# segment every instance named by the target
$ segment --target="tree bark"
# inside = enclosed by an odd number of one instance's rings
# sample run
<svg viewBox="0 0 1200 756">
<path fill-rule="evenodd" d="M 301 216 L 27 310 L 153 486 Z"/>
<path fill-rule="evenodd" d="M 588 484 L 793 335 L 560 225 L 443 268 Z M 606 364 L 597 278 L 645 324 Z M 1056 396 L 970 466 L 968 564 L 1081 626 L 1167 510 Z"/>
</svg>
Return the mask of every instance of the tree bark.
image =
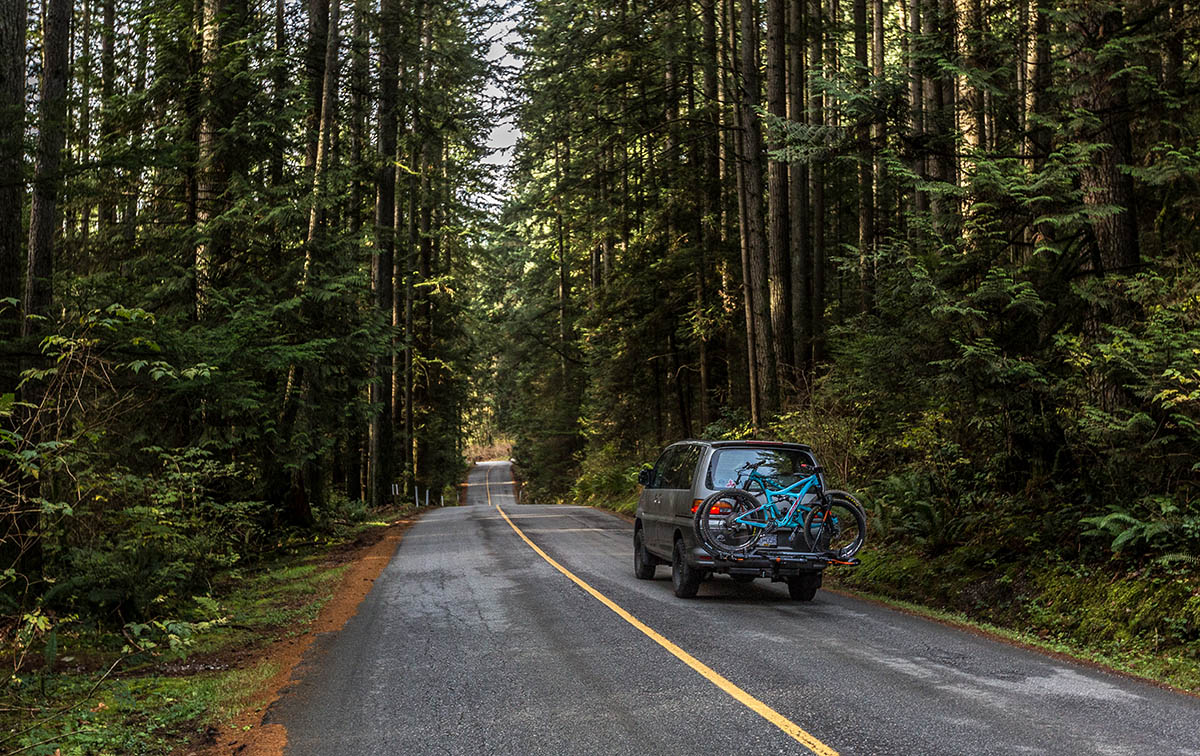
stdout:
<svg viewBox="0 0 1200 756">
<path fill-rule="evenodd" d="M 769 286 L 770 314 L 778 367 L 791 366 L 794 361 L 792 354 L 791 279 L 789 252 L 788 168 L 785 163 L 776 159 L 768 159 Z M 787 99 L 785 42 L 787 35 L 785 0 L 767 0 L 767 104 L 769 113 L 781 119 L 787 118 Z M 778 129 L 772 131 L 768 150 L 780 150 L 783 146 Z"/>
<path fill-rule="evenodd" d="M 308 108 L 305 122 L 306 140 L 305 169 L 311 171 L 317 158 L 319 124 L 321 113 L 321 102 L 324 73 L 325 52 L 327 47 L 326 38 L 328 31 L 329 0 L 306 0 L 308 32 L 305 53 L 305 70 L 308 88 L 307 102 Z M 383 15 L 382 6 L 379 14 Z"/>
<path fill-rule="evenodd" d="M 874 218 L 874 187 L 872 171 L 873 161 L 867 113 L 859 113 L 855 137 L 858 148 L 858 241 L 861 308 L 864 312 L 871 308 L 873 281 L 871 270 L 873 258 Z M 865 99 L 869 90 L 868 27 L 866 0 L 853 0 L 853 17 L 855 60 L 855 82 L 861 98 Z"/>
<path fill-rule="evenodd" d="M 925 128 L 925 143 L 929 148 L 928 167 L 930 178 L 933 182 L 955 183 L 955 150 L 953 133 L 954 111 L 954 87 L 949 75 L 930 65 L 926 67 L 928 76 L 923 85 L 926 104 L 924 116 Z M 948 0 L 926 0 L 923 24 L 925 41 L 929 48 L 926 53 L 945 59 L 952 58 L 953 16 Z M 930 206 L 936 230 L 946 231 L 951 218 L 950 202 L 938 194 L 930 194 Z"/>
<path fill-rule="evenodd" d="M 409 187 L 408 198 L 408 232 L 409 242 L 405 251 L 404 300 L 404 376 L 402 466 L 406 492 L 415 479 L 415 457 L 413 447 L 415 432 L 415 414 L 414 335 L 415 331 L 414 288 L 414 279 L 417 256 L 420 243 L 419 200 L 420 178 L 411 174 L 408 178 Z M 412 107 L 413 136 L 411 150 L 411 164 L 419 167 L 423 149 L 417 137 L 417 111 L 419 98 L 414 96 Z"/>
<path fill-rule="evenodd" d="M 733 0 L 725 0 L 726 15 L 728 66 L 731 75 L 729 89 L 733 96 L 731 149 L 735 178 L 741 271 L 741 276 L 746 357 L 747 393 L 752 425 L 759 427 L 762 421 L 762 400 L 756 355 L 755 309 L 750 260 L 749 224 L 747 220 L 747 163 L 744 137 L 745 120 L 742 104 L 745 96 L 741 84 L 741 63 L 738 55 L 736 10 Z"/>
<path fill-rule="evenodd" d="M 925 156 L 925 111 L 923 67 L 922 59 L 923 49 L 921 21 L 922 15 L 922 4 L 928 0 L 907 0 L 906 15 L 905 51 L 908 64 L 909 79 L 910 135 L 912 155 L 910 164 L 912 173 L 922 181 L 928 178 Z M 928 210 L 929 196 L 927 191 L 916 189 L 914 193 L 915 209 L 919 215 Z"/>
<path fill-rule="evenodd" d="M 1041 121 L 1041 117 L 1047 113 L 1050 99 L 1049 88 L 1051 80 L 1049 32 L 1049 17 L 1043 5 L 1044 0 L 1031 0 L 1030 39 L 1031 53 L 1026 75 L 1027 87 L 1024 99 L 1025 145 L 1028 167 L 1035 171 L 1040 170 L 1050 151 L 1050 131 Z"/>
<path fill-rule="evenodd" d="M 53 256 L 55 236 L 59 225 L 58 197 L 62 182 L 60 168 L 66 132 L 68 53 L 72 3 L 68 0 L 48 0 L 43 37 L 43 63 L 36 160 L 31 206 L 24 306 L 24 315 L 49 315 L 52 298 Z M 29 335 L 40 327 L 27 318 L 23 323 L 23 334 Z"/>
<path fill-rule="evenodd" d="M 882 157 L 885 144 L 886 109 L 873 105 L 875 111 L 871 129 L 871 152 L 873 159 L 873 183 L 872 206 L 873 210 L 871 243 L 873 252 L 870 274 L 873 287 L 876 278 L 878 261 L 877 257 L 880 240 L 880 228 L 885 221 L 880 221 L 880 216 L 887 216 L 886 208 L 891 203 L 885 203 L 884 193 L 886 185 L 886 167 Z M 871 50 L 873 83 L 877 86 L 884 81 L 884 0 L 872 0 L 871 12 L 872 20 L 872 41 Z"/>
<path fill-rule="evenodd" d="M 272 105 L 281 112 L 286 106 L 285 89 L 287 85 L 288 71 L 286 41 L 285 0 L 275 0 L 273 25 L 274 37 L 273 58 L 271 62 L 272 70 Z M 285 151 L 285 140 L 278 139 L 271 156 L 270 179 L 271 186 L 279 187 L 283 184 Z M 281 252 L 281 242 L 276 239 L 276 253 Z M 277 231 L 282 237 L 282 229 L 277 226 Z M 282 265 L 282 260 L 276 261 Z"/>
<path fill-rule="evenodd" d="M 698 306 L 705 312 L 709 301 L 710 271 L 710 255 L 721 247 L 721 124 L 716 15 L 716 0 L 701 0 L 702 33 L 701 52 L 704 103 L 703 108 L 709 129 L 702 146 L 703 162 L 704 201 L 701 216 L 701 239 L 696 282 Z M 699 340 L 700 382 L 699 423 L 706 428 L 712 420 L 712 392 L 709 349 L 709 336 L 706 329 Z"/>
<path fill-rule="evenodd" d="M 220 202 L 226 179 L 224 162 L 217 146 L 217 131 L 224 124 L 221 104 L 224 100 L 227 82 L 219 60 L 223 42 L 223 28 L 228 0 L 203 0 L 201 27 L 201 65 L 203 73 L 200 109 L 200 120 L 197 139 L 196 196 L 196 222 L 200 238 L 196 247 L 194 261 L 195 285 L 195 316 L 200 320 L 207 314 L 215 270 L 224 254 L 224 233 L 215 220 L 221 211 Z"/>
<path fill-rule="evenodd" d="M 975 173 L 976 154 L 986 146 L 983 91 L 972 81 L 972 76 L 981 70 L 978 50 L 982 21 L 982 11 L 979 0 L 955 0 L 956 10 L 955 28 L 958 51 L 965 74 L 956 77 L 961 130 L 965 144 L 965 154 L 961 161 L 960 183 L 966 187 Z M 964 216 L 970 216 L 970 193 L 968 192 Z"/>
<path fill-rule="evenodd" d="M 811 270 L 808 204 L 808 164 L 798 161 L 788 163 L 789 215 L 789 245 L 791 280 L 791 350 L 793 366 L 799 370 L 805 369 L 809 362 L 809 345 L 811 337 Z M 794 122 L 808 123 L 805 98 L 805 69 L 804 58 L 806 51 L 804 0 L 788 0 L 788 119 Z"/>
<path fill-rule="evenodd" d="M 140 24 L 135 40 L 137 61 L 132 90 L 138 97 L 138 101 L 132 108 L 129 121 L 131 134 L 140 134 L 145 128 L 148 112 L 144 97 L 147 87 L 150 39 L 149 23 Z M 143 167 L 138 164 L 128 169 L 126 184 L 128 188 L 121 224 L 123 239 L 131 249 L 136 238 L 138 227 L 138 212 L 143 190 Z"/>
<path fill-rule="evenodd" d="M 1085 41 L 1075 54 L 1083 80 L 1075 98 L 1075 106 L 1091 115 L 1090 124 L 1079 129 L 1077 140 L 1097 145 L 1080 176 L 1084 204 L 1091 208 L 1116 208 L 1118 212 L 1096 212 L 1091 215 L 1091 228 L 1100 268 L 1096 274 L 1131 270 L 1140 260 L 1134 201 L 1133 178 L 1122 168 L 1132 163 L 1132 142 L 1129 125 L 1131 115 L 1128 92 L 1128 74 L 1124 72 L 1126 61 L 1106 48 L 1123 27 L 1123 16 L 1120 6 L 1109 7 L 1084 3 L 1074 24 L 1075 37 Z"/>
<path fill-rule="evenodd" d="M 396 146 L 396 114 L 399 26 L 396 0 L 383 0 L 380 8 L 379 99 L 378 121 L 379 133 L 375 215 L 377 253 L 372 258 L 371 277 L 375 308 L 384 323 L 391 322 L 395 231 L 394 227 L 395 177 L 391 162 L 394 158 Z M 390 356 L 380 355 L 374 360 L 370 390 L 370 399 L 373 410 L 370 421 L 369 456 L 370 460 L 371 504 L 377 508 L 389 500 L 392 476 L 393 434 L 389 368 L 391 364 Z"/>
<path fill-rule="evenodd" d="M 318 146 L 313 173 L 310 211 L 306 240 L 302 287 L 307 288 L 312 272 L 314 261 L 314 247 L 320 244 L 324 231 L 326 212 L 326 188 L 328 168 L 330 162 L 331 136 L 334 116 L 337 106 L 339 63 L 338 53 L 341 0 L 331 0 L 326 38 L 327 46 L 323 67 L 324 79 L 322 84 L 321 113 L 318 130 Z"/>
<path fill-rule="evenodd" d="M 828 222 L 825 205 L 825 162 L 822 157 L 813 162 L 811 170 L 811 189 L 813 213 L 811 305 L 810 344 L 811 360 L 814 365 L 823 359 L 825 292 L 825 229 Z M 824 24 L 822 18 L 822 0 L 811 0 L 809 22 L 811 69 L 816 76 L 824 76 Z M 818 127 L 825 125 L 824 104 L 824 95 L 815 86 L 810 89 L 809 107 L 813 124 Z"/>
<path fill-rule="evenodd" d="M 758 71 L 758 24 L 756 0 L 742 0 L 740 21 L 742 35 L 741 58 L 742 99 L 741 104 L 745 205 L 742 220 L 746 233 L 754 327 L 756 369 L 763 418 L 777 411 L 779 406 L 779 389 L 775 343 L 771 320 L 768 287 L 769 266 L 763 225 L 762 194 L 763 181 L 761 163 L 763 155 L 761 129 L 756 110 L 759 102 L 760 86 Z"/>
<path fill-rule="evenodd" d="M 101 39 L 101 93 L 100 116 L 100 138 L 98 144 L 101 148 L 115 138 L 115 128 L 113 120 L 113 98 L 115 81 L 115 0 L 103 0 Z M 106 159 L 101 162 L 104 166 L 100 171 L 102 191 L 98 214 L 98 231 L 102 234 L 116 224 L 116 219 L 112 188 L 114 173 L 107 165 L 109 161 Z"/>
<path fill-rule="evenodd" d="M 91 85 L 92 75 L 91 36 L 93 24 L 92 19 L 92 0 L 85 0 L 82 21 L 82 35 L 80 51 L 73 64 L 78 72 L 77 76 L 80 88 L 80 110 L 78 126 L 78 159 L 80 164 L 85 165 L 91 162 Z M 91 204 L 85 201 L 80 209 L 79 235 L 81 243 L 86 246 L 91 231 Z"/>
<path fill-rule="evenodd" d="M 350 161 L 353 173 L 350 183 L 348 226 L 352 236 L 357 240 L 362 224 L 364 149 L 366 126 L 365 96 L 368 86 L 368 66 L 369 34 L 367 21 L 370 10 L 367 0 L 354 0 L 354 16 L 352 20 L 352 38 L 350 80 Z"/>
<path fill-rule="evenodd" d="M 25 80 L 27 4 L 24 0 L 6 0 L 0 4 L 0 299 L 21 300 L 22 217 L 24 194 L 24 172 Z M 11 304 L 0 302 L 0 340 L 6 340 L 20 333 L 20 308 Z M 11 391 L 15 384 L 15 371 L 10 375 L 6 369 L 0 376 L 0 393 Z M 4 359 L 5 364 L 15 368 L 14 360 Z"/>
</svg>

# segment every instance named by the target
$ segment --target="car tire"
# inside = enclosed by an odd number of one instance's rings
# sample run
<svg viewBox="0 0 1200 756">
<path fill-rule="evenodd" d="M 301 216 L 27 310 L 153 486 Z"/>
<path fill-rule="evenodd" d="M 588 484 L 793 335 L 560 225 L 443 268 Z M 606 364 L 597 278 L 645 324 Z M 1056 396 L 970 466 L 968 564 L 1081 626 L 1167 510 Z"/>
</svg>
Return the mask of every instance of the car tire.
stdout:
<svg viewBox="0 0 1200 756">
<path fill-rule="evenodd" d="M 675 595 L 680 598 L 691 598 L 696 595 L 703 577 L 703 571 L 687 563 L 685 546 L 682 538 L 677 538 L 674 543 L 672 566 L 672 582 Z"/>
<path fill-rule="evenodd" d="M 812 601 L 822 583 L 822 574 L 818 572 L 809 572 L 788 578 L 787 582 L 790 596 L 793 600 L 802 601 Z"/>
<path fill-rule="evenodd" d="M 643 529 L 639 527 L 634 532 L 634 574 L 637 579 L 646 580 L 654 579 L 656 571 L 656 559 L 645 549 Z"/>
</svg>

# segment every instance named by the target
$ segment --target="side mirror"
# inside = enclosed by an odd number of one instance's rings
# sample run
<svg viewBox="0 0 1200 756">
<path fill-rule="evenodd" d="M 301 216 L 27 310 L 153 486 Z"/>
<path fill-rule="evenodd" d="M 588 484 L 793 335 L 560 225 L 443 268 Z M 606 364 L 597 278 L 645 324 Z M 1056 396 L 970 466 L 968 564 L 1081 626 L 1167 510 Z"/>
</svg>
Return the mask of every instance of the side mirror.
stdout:
<svg viewBox="0 0 1200 756">
<path fill-rule="evenodd" d="M 653 469 L 649 467 L 644 467 L 639 471 L 637 481 L 641 485 L 645 487 L 649 487 L 653 481 Z"/>
</svg>

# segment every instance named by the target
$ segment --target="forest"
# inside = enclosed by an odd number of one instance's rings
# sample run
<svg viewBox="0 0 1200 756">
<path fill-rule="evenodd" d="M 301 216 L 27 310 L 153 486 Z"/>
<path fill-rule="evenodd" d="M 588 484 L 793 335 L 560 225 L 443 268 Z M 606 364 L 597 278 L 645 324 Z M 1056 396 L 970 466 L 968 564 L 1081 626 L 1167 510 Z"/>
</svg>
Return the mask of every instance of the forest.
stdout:
<svg viewBox="0 0 1200 756">
<path fill-rule="evenodd" d="M 47 0 L 4 3 L 0 22 L 0 177 L 0 508 L 0 638 L 18 645 L 18 658 L 60 631 L 147 625 L 164 639 L 206 615 L 190 597 L 207 595 L 213 576 L 395 501 L 455 499 L 463 458 L 471 383 L 470 275 L 486 237 L 487 195 L 495 186 L 484 140 L 502 105 L 482 92 L 495 75 L 486 34 L 502 9 L 472 2 L 248 2 L 244 0 Z"/>
<path fill-rule="evenodd" d="M 837 485 L 863 494 L 872 540 L 854 586 L 1122 651 L 1177 651 L 1195 669 L 1200 624 L 1200 8 L 1193 0 L 526 0 L 509 4 L 487 0 L 3 0 L 0 4 L 0 637 L 18 672 L 28 655 L 53 658 L 61 633 L 143 631 L 169 643 L 203 627 L 212 579 L 400 500 L 455 498 L 469 444 L 511 439 L 526 501 L 629 506 L 639 468 L 678 438 L 776 438 L 813 444 Z M 521 134 L 507 168 L 488 145 L 489 131 L 509 117 Z M 508 33 L 512 66 L 489 52 Z"/>
</svg>

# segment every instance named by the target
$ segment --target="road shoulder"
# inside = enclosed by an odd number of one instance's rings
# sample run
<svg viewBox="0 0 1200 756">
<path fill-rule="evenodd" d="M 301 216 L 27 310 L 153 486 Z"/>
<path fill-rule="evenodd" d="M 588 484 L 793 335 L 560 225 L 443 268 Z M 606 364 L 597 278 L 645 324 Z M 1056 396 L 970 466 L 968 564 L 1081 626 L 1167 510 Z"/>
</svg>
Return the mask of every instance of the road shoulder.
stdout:
<svg viewBox="0 0 1200 756">
<path fill-rule="evenodd" d="M 339 631 L 356 612 L 399 546 L 405 533 L 421 516 L 423 509 L 390 522 L 378 539 L 357 545 L 337 556 L 346 563 L 345 572 L 313 621 L 297 634 L 280 638 L 258 651 L 250 665 L 258 666 L 269 665 L 274 673 L 255 690 L 246 694 L 242 710 L 224 722 L 209 729 L 208 743 L 175 750 L 175 756 L 281 756 L 287 744 L 287 731 L 281 724 L 262 724 L 266 712 L 292 682 L 293 673 L 318 635 Z"/>
</svg>

